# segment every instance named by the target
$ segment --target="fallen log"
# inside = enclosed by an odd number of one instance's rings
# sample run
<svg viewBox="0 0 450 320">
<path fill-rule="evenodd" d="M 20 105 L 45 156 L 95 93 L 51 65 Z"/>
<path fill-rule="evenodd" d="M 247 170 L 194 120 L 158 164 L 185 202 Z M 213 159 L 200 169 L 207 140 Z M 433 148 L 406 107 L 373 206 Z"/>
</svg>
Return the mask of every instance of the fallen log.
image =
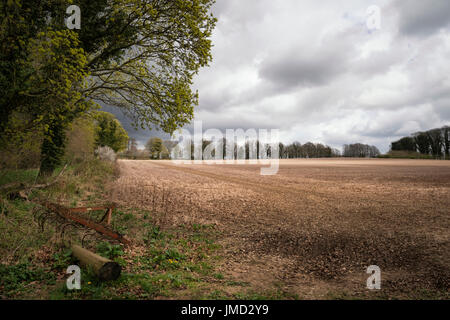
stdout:
<svg viewBox="0 0 450 320">
<path fill-rule="evenodd" d="M 81 216 L 73 212 L 74 210 L 69 208 L 63 207 L 63 206 L 46 201 L 38 203 L 44 206 L 49 210 L 56 213 L 62 217 L 66 219 L 74 221 L 84 226 L 92 229 L 110 238 L 118 241 L 126 245 L 132 244 L 130 243 L 132 242 L 120 234 L 114 231 L 103 225 L 92 220 Z"/>
<path fill-rule="evenodd" d="M 71 248 L 73 256 L 78 259 L 83 266 L 91 268 L 101 281 L 115 280 L 120 276 L 121 272 L 121 268 L 119 264 L 106 258 L 100 256 L 88 250 L 77 245 L 72 245 Z"/>
</svg>

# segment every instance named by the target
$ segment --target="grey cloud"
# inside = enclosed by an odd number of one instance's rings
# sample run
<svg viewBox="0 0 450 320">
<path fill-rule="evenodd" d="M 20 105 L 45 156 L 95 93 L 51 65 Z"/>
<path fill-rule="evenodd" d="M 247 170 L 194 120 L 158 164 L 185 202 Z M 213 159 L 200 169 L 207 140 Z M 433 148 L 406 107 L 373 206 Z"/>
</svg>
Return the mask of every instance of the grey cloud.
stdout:
<svg viewBox="0 0 450 320">
<path fill-rule="evenodd" d="M 277 128 L 281 130 L 283 142 L 321 142 L 338 148 L 347 143 L 360 142 L 374 144 L 383 151 L 388 151 L 390 142 L 417 129 L 424 130 L 450 123 L 450 66 L 447 59 L 450 53 L 449 11 L 450 1 L 399 0 L 384 6 L 389 0 L 370 1 L 362 0 L 335 1 L 293 0 L 218 0 L 213 10 L 219 21 L 213 36 L 213 61 L 210 67 L 202 69 L 194 82 L 200 96 L 199 105 L 195 110 L 194 119 L 203 121 L 203 129 L 216 128 L 224 132 L 228 129 Z M 363 22 L 367 6 L 378 3 L 382 8 L 382 29 L 369 33 Z M 120 117 L 130 134 L 143 143 L 151 136 L 161 134 L 156 131 L 134 131 L 126 118 Z M 357 24 L 344 18 L 350 16 L 358 17 Z M 192 124 L 185 127 L 192 130 Z"/>
<path fill-rule="evenodd" d="M 407 1 L 401 0 L 396 0 L 395 6 L 399 13 L 399 30 L 400 32 L 409 36 L 426 36 L 431 35 L 441 28 L 447 28 L 450 24 L 450 1 L 446 0 L 411 0 Z"/>
<path fill-rule="evenodd" d="M 343 30 L 321 35 L 318 31 L 316 43 L 311 43 L 307 41 L 302 41 L 298 43 L 293 43 L 290 50 L 285 53 L 281 52 L 274 54 L 264 61 L 259 71 L 260 77 L 274 84 L 278 90 L 288 90 L 300 87 L 309 87 L 322 86 L 335 81 L 338 76 L 347 73 L 357 56 L 356 44 L 360 41 L 360 37 L 368 36 L 364 29 L 357 26 L 352 26 Z"/>
<path fill-rule="evenodd" d="M 345 71 L 347 63 L 345 55 L 340 52 L 332 52 L 329 50 L 321 50 L 305 54 L 300 51 L 294 51 L 287 55 L 280 57 L 275 57 L 266 62 L 260 70 L 260 77 L 273 83 L 277 88 L 281 88 L 287 90 L 301 86 L 307 87 L 324 85 L 330 82 L 339 74 Z"/>
</svg>

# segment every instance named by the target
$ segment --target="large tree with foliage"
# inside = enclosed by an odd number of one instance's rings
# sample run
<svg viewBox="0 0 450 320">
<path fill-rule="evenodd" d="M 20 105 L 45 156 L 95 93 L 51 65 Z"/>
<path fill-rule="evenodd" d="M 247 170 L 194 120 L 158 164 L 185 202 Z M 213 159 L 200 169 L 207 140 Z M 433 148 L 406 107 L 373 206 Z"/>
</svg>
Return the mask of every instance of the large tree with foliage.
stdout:
<svg viewBox="0 0 450 320">
<path fill-rule="evenodd" d="M 106 112 L 99 111 L 95 113 L 96 126 L 95 128 L 96 138 L 95 142 L 97 146 L 107 146 L 111 148 L 116 152 L 122 151 L 126 149 L 129 138 L 127 132 L 122 126 L 120 122 L 116 119 L 114 115 Z"/>
<path fill-rule="evenodd" d="M 59 165 L 64 154 L 65 140 L 65 134 L 69 124 L 78 116 L 90 108 L 91 104 L 82 96 L 81 89 L 87 74 L 85 51 L 80 47 L 77 33 L 61 26 L 53 24 L 48 18 L 52 17 L 52 12 L 56 12 L 63 2 L 54 0 L 32 1 L 15 1 L 3 1 L 0 6 L 0 17 L 2 28 L 0 35 L 2 46 L 0 50 L 0 81 L 1 97 L 0 101 L 1 117 L 0 134 L 3 139 L 14 140 L 19 140 L 30 131 L 41 131 L 43 135 L 41 150 L 41 174 L 51 173 L 55 167 Z"/>
<path fill-rule="evenodd" d="M 206 66 L 211 59 L 211 33 L 217 20 L 209 13 L 214 0 L 136 0 L 110 1 L 102 0 L 105 6 L 101 11 L 103 15 L 93 28 L 81 28 L 80 39 L 84 48 L 88 53 L 88 66 L 90 71 L 89 86 L 82 91 L 85 96 L 110 105 L 121 107 L 124 112 L 133 119 L 136 126 L 146 127 L 157 126 L 168 132 L 172 132 L 192 120 L 194 106 L 198 104 L 198 94 L 191 89 L 193 77 L 201 67 Z M 81 11 L 94 5 L 89 0 L 80 2 Z M 94 11 L 101 9 L 97 6 Z M 104 40 L 99 44 L 98 39 Z"/>
<path fill-rule="evenodd" d="M 42 149 L 41 172 L 51 172 L 60 161 L 65 140 L 65 128 L 78 116 L 88 111 L 92 106 L 91 100 L 117 106 L 133 119 L 136 126 L 147 127 L 158 126 L 167 132 L 171 132 L 192 120 L 194 106 L 198 103 L 198 94 L 191 89 L 193 77 L 201 67 L 206 66 L 211 59 L 211 42 L 209 38 L 216 21 L 209 11 L 214 0 L 81 0 L 76 4 L 81 7 L 82 17 L 81 30 L 67 30 L 64 24 L 65 9 L 69 4 L 61 0 L 14 0 L 1 3 L 0 11 L 2 28 L 0 35 L 3 45 L 0 50 L 1 60 L 0 87 L 2 91 L 0 132 L 4 132 L 11 121 L 11 116 L 16 112 L 29 115 L 27 125 L 34 127 L 41 125 L 45 133 Z"/>
<path fill-rule="evenodd" d="M 148 140 L 146 144 L 146 148 L 149 152 L 150 153 L 150 157 L 153 159 L 167 158 L 169 153 L 166 147 L 163 142 L 163 140 L 157 137 L 153 137 Z"/>
<path fill-rule="evenodd" d="M 416 143 L 413 137 L 404 137 L 399 140 L 391 143 L 391 150 L 394 151 L 405 151 L 416 152 L 417 148 Z"/>
</svg>

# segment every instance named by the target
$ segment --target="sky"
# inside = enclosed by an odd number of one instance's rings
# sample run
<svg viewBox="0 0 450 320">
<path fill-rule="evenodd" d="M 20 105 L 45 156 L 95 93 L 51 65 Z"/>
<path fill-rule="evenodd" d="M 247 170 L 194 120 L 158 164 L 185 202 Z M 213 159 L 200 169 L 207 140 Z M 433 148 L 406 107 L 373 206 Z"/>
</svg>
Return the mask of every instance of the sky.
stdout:
<svg viewBox="0 0 450 320">
<path fill-rule="evenodd" d="M 377 146 L 382 152 L 387 152 L 392 141 L 415 132 L 450 124 L 450 0 L 348 0 L 344 1 L 326 0 L 217 0 L 212 12 L 219 20 L 213 34 L 213 60 L 208 67 L 201 70 L 194 83 L 194 87 L 199 93 L 199 105 L 195 110 L 194 119 L 202 121 L 203 129 L 216 128 L 225 133 L 225 129 L 279 129 L 281 141 L 285 143 L 296 141 L 322 143 L 341 149 L 343 144 L 359 142 Z M 137 138 L 141 145 L 151 136 L 165 136 L 160 133 L 144 131 L 137 132 L 122 118 L 131 136 Z M 379 7 L 379 24 L 373 24 L 376 14 L 368 14 L 367 9 L 372 6 Z"/>
</svg>

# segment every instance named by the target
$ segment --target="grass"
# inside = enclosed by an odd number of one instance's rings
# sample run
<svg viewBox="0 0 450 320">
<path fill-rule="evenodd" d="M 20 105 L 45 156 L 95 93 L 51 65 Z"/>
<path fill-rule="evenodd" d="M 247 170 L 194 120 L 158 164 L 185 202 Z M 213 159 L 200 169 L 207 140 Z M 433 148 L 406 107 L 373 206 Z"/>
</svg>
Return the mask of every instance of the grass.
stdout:
<svg viewBox="0 0 450 320">
<path fill-rule="evenodd" d="M 386 154 L 378 156 L 380 157 L 378 158 L 395 159 L 426 159 L 430 160 L 435 159 L 433 156 L 419 153 L 418 152 L 404 151 L 391 151 Z"/>
<path fill-rule="evenodd" d="M 46 287 L 50 284 L 39 276 L 44 273 L 55 280 L 57 275 L 61 276 L 61 270 L 67 267 L 71 256 L 62 246 L 58 239 L 59 231 L 54 223 L 47 221 L 42 229 L 34 218 L 32 212 L 37 206 L 31 202 L 20 200 L 7 200 L 6 190 L 0 193 L 0 267 L 2 274 L 0 281 L 0 298 L 40 298 L 42 293 L 39 289 Z M 56 202 L 71 205 L 81 202 L 87 193 L 91 193 L 93 199 L 99 199 L 102 191 L 102 185 L 107 178 L 113 178 L 114 168 L 111 164 L 104 163 L 95 160 L 67 168 L 63 176 L 52 186 L 44 190 L 35 190 L 28 195 L 29 199 L 46 199 Z M 33 184 L 36 179 L 37 170 L 8 170 L 0 173 L 0 185 L 15 183 Z M 48 181 L 52 181 L 62 168 L 61 166 Z"/>
<path fill-rule="evenodd" d="M 54 284 L 56 279 L 55 274 L 51 270 L 38 267 L 39 268 L 35 268 L 29 263 L 19 263 L 19 264 L 7 266 L 5 265 L 0 265 L 0 286 L 1 290 L 9 295 L 13 295 L 20 292 L 26 291 L 29 284 L 37 282 L 42 282 L 46 284 Z"/>
<path fill-rule="evenodd" d="M 78 291 L 69 291 L 63 283 L 49 294 L 52 299 L 153 299 L 158 297 L 175 298 L 185 296 L 187 290 L 209 286 L 214 262 L 213 256 L 219 246 L 211 246 L 217 234 L 210 226 L 205 226 L 200 229 L 181 226 L 162 231 L 156 226 L 148 222 L 141 222 L 141 229 L 135 240 L 138 244 L 137 248 L 124 250 L 121 246 L 102 242 L 97 245 L 97 253 L 119 262 L 123 268 L 123 272 L 119 280 L 108 282 L 99 282 L 90 270 L 82 269 L 82 289 Z M 127 218 L 126 221 L 130 224 L 140 223 L 133 219 Z M 116 216 L 119 221 L 127 214 L 123 213 Z"/>
<path fill-rule="evenodd" d="M 4 171 L 0 173 L 0 186 L 12 183 L 16 183 L 17 182 L 30 184 L 34 182 L 36 178 L 38 173 L 38 169 L 29 169 L 27 170 L 4 170 Z"/>
</svg>

